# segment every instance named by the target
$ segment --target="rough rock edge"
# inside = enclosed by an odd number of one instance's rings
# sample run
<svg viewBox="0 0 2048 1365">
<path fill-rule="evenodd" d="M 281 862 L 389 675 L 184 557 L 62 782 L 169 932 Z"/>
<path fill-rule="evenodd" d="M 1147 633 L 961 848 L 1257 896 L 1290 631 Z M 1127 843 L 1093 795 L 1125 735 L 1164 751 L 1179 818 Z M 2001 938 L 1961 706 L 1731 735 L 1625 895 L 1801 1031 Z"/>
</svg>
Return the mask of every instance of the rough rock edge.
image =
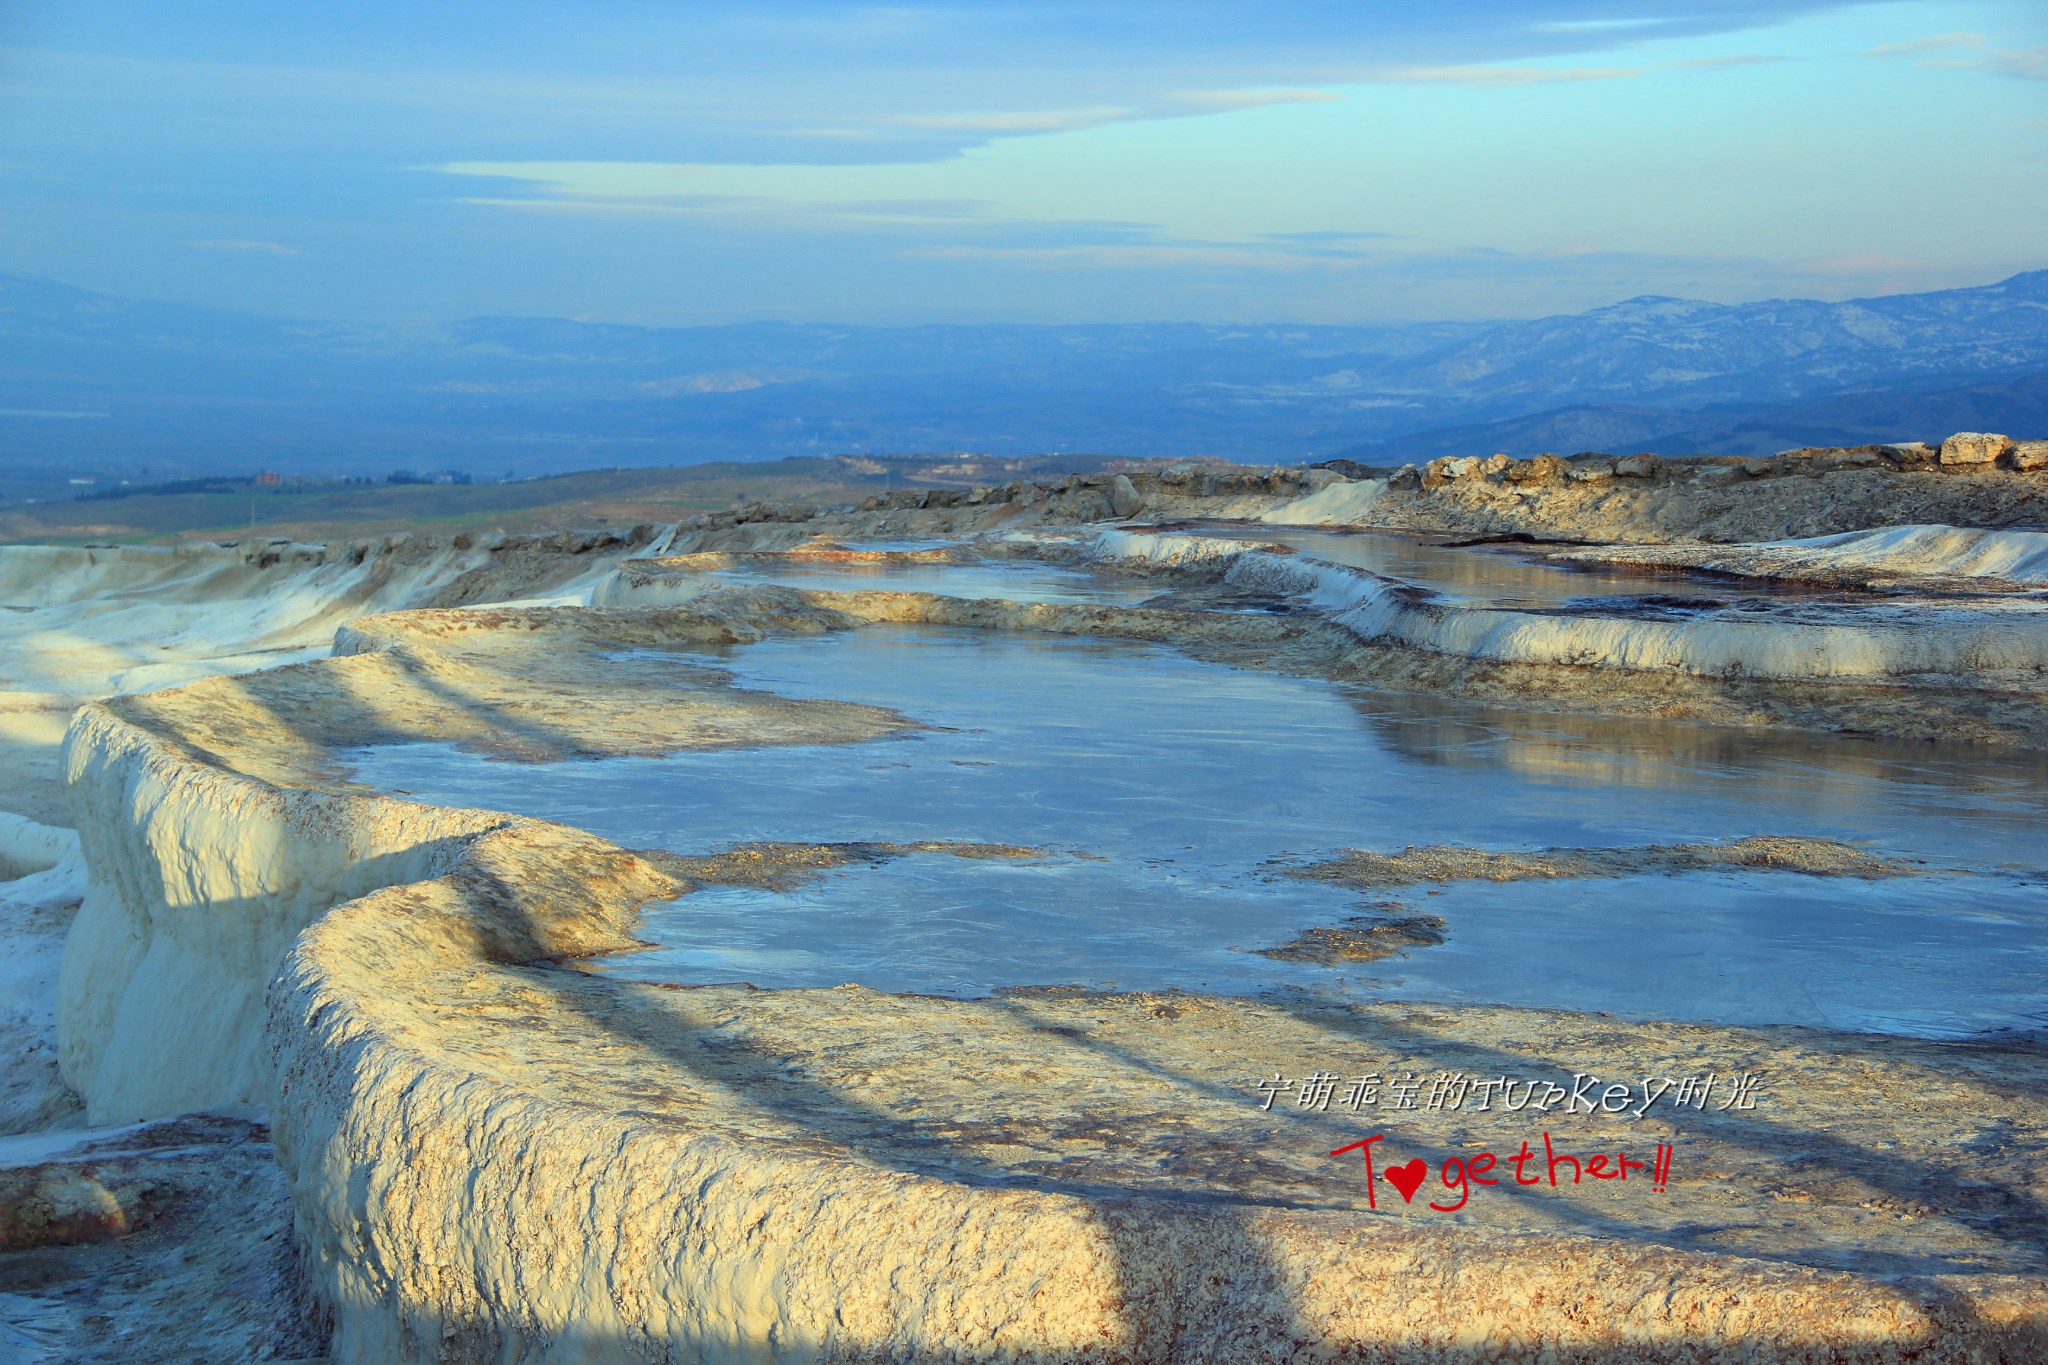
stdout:
<svg viewBox="0 0 2048 1365">
<path fill-rule="evenodd" d="M 1390 915 L 1355 916 L 1338 926 L 1309 928 L 1284 945 L 1257 951 L 1260 955 L 1277 960 L 1329 965 L 1375 961 L 1402 954 L 1411 948 L 1441 945 L 1446 939 L 1443 918 L 1430 915 Z"/>
<path fill-rule="evenodd" d="M 1527 534 L 1554 540 L 1748 542 L 1853 531 L 1905 520 L 1979 526 L 2048 525 L 2048 442 L 2030 441 L 2015 448 L 2031 455 L 2022 467 L 2010 456 L 1994 464 L 1942 464 L 1936 449 L 1913 443 L 1791 450 L 1766 458 L 1634 456 L 1434 461 L 1435 478 L 1412 464 L 1386 477 L 1347 461 L 1324 467 L 1216 468 L 1193 463 L 1129 472 L 1135 520 L 1155 522 L 1213 518 L 1344 523 L 1467 535 Z M 1020 481 L 969 490 L 900 490 L 843 510 L 762 504 L 684 519 L 675 544 L 697 550 L 786 548 L 814 536 L 964 535 L 1023 524 L 1070 525 L 1118 517 L 1116 475 L 1099 473 L 1037 484 Z M 1450 462 L 1462 468 L 1462 477 L 1442 477 Z"/>
<path fill-rule="evenodd" d="M 1620 848 L 1553 848 L 1535 852 L 1507 852 L 1448 845 L 1410 846 L 1392 855 L 1352 849 L 1335 859 L 1284 870 L 1289 877 L 1332 882 L 1363 889 L 1380 889 L 1428 881 L 1475 880 L 1505 881 L 1669 875 L 1719 869 L 1788 872 L 1809 875 L 1876 879 L 1919 875 L 1926 870 L 1916 865 L 1873 855 L 1836 840 L 1799 836 L 1754 836 L 1733 841 Z"/>
<path fill-rule="evenodd" d="M 776 891 L 791 891 L 835 870 L 855 866 L 872 866 L 912 854 L 940 854 L 968 860 L 1033 860 L 1056 856 L 1048 850 L 1019 845 L 949 840 L 921 840 L 909 842 L 862 841 L 814 843 L 771 841 L 743 843 L 710 855 L 684 855 L 661 849 L 632 850 L 677 884 L 683 894 L 706 885 L 743 886 Z"/>
</svg>

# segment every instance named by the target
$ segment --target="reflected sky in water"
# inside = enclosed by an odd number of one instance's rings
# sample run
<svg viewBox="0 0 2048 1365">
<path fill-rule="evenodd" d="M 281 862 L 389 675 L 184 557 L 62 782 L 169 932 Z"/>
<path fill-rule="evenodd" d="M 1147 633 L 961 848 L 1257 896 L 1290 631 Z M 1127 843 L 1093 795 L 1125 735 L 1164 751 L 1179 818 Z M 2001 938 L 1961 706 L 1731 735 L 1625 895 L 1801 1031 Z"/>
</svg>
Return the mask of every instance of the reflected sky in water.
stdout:
<svg viewBox="0 0 2048 1365">
<path fill-rule="evenodd" d="M 1680 725 L 1506 713 L 1198 662 L 1169 649 L 1130 642 L 896 627 L 753 644 L 714 652 L 750 688 L 889 705 L 936 728 L 869 744 L 706 752 L 539 767 L 495 763 L 434 744 L 362 751 L 361 780 L 438 802 L 514 810 L 583 827 L 627 845 L 701 852 L 744 840 L 980 840 L 1032 844 L 1057 855 L 1019 864 L 922 855 L 836 872 L 791 893 L 715 887 L 650 912 L 644 930 L 660 950 L 612 959 L 606 969 L 637 978 L 784 986 L 841 984 L 974 995 L 1002 985 L 1065 984 L 1251 992 L 1289 987 L 1354 995 L 1480 1001 L 1755 1024 L 1796 1023 L 1940 1034 L 2035 1024 L 2048 978 L 2048 895 L 2015 876 L 1943 875 L 1879 882 L 1729 872 L 1597 882 L 1471 883 L 1369 896 L 1274 876 L 1276 868 L 1353 846 L 1385 851 L 1434 842 L 1509 848 L 1689 841 L 1766 834 L 1828 835 L 1950 868 L 2025 862 L 2038 841 L 2048 769 L 2032 758 Z M 1445 919 L 1449 943 L 1377 963 L 1329 967 L 1277 962 L 1254 952 L 1390 900 Z"/>
<path fill-rule="evenodd" d="M 1028 560 L 992 560 L 955 565 L 842 562 L 763 555 L 700 575 L 704 587 L 767 584 L 822 591 L 870 591 L 926 592 L 965 598 L 992 598 L 1037 602 L 1104 602 L 1130 606 L 1157 595 L 1164 585 L 1152 580 L 1085 571 Z"/>
</svg>

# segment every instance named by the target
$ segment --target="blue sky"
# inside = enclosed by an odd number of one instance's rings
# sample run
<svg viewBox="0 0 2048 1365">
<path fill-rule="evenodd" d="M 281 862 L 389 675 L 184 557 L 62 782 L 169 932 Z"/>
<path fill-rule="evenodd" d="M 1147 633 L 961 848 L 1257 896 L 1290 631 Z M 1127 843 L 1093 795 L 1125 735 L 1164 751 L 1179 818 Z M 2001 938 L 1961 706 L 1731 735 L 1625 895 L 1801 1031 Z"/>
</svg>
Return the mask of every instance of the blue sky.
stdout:
<svg viewBox="0 0 2048 1365">
<path fill-rule="evenodd" d="M 1834 298 L 1982 282 L 2048 262 L 2048 6 L 2029 1 L 1876 4 L 1449 0 L 1436 4 L 1010 3 L 887 6 L 801 3 L 250 3 L 15 0 L 0 17 L 0 268 L 132 295 L 330 318 L 401 321 L 486 313 L 543 314 L 673 324 L 777 318 L 858 322 L 1236 320 L 1354 321 L 1543 315 L 1651 292 L 1735 301 L 1784 295 Z"/>
</svg>

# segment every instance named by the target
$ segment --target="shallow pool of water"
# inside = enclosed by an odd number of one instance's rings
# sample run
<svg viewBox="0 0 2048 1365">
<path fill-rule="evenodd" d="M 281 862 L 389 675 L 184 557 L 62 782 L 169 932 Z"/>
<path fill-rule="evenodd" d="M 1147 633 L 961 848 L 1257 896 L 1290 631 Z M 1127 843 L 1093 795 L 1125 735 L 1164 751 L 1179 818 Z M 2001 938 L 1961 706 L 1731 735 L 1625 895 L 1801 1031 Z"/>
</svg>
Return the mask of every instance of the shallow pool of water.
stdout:
<svg viewBox="0 0 2048 1365">
<path fill-rule="evenodd" d="M 1082 570 L 1028 560 L 990 560 L 955 565 L 840 562 L 760 556 L 738 565 L 705 572 L 700 577 L 704 585 L 767 584 L 822 591 L 885 591 L 924 592 L 966 598 L 996 598 L 1025 602 L 1099 602 L 1128 605 L 1159 595 L 1161 584 L 1141 578 Z"/>
<path fill-rule="evenodd" d="M 764 987 L 861 983 L 881 988 L 975 995 L 1005 985 L 1063 984 L 1249 992 L 1288 987 L 1400 998 L 1480 1001 L 1755 1024 L 1806 1023 L 1936 1035 L 2035 1025 L 2048 982 L 2048 893 L 2016 875 L 1937 875 L 1878 882 L 1748 873 L 1553 883 L 1467 883 L 1366 894 L 1278 876 L 1279 870 L 1350 846 L 1390 851 L 1418 842 L 1515 848 L 1649 844 L 1783 833 L 1835 837 L 1950 868 L 2028 862 L 2048 803 L 2048 768 L 2036 760 L 1683 726 L 1517 715 L 1197 662 L 1170 649 L 1122 641 L 880 628 L 716 650 L 715 661 L 752 688 L 889 705 L 935 728 L 869 744 L 768 748 L 531 767 L 492 762 L 434 744 L 367 750 L 354 755 L 361 781 L 437 802 L 517 811 L 580 826 L 626 845 L 702 853 L 740 841 L 971 840 L 1035 845 L 1047 858 L 993 863 L 926 853 L 832 873 L 793 892 L 711 888 L 650 912 L 644 931 L 660 948 L 602 963 L 620 975 L 690 982 L 747 980 Z M 1449 942 L 1382 962 L 1328 967 L 1269 959 L 1256 952 L 1392 899 L 1406 906 L 1378 913 L 1442 915 Z"/>
</svg>

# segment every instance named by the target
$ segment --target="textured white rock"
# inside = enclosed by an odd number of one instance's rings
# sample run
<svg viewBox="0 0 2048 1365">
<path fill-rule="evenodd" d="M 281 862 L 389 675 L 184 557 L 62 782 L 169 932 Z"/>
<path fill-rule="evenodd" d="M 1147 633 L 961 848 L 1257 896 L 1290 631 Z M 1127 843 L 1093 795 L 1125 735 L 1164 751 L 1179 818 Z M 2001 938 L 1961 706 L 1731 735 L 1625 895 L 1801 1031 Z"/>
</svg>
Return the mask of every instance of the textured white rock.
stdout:
<svg viewBox="0 0 2048 1365">
<path fill-rule="evenodd" d="M 1102 557 L 1165 564 L 1220 564 L 1231 583 L 1301 597 L 1365 641 L 1389 641 L 1435 652 L 1504 662 L 1686 673 L 1706 677 L 1800 680 L 1942 680 L 1942 686 L 2039 691 L 2048 675 L 2048 613 L 2018 609 L 2001 612 L 1921 610 L 1888 616 L 1879 611 L 1837 622 L 1795 616 L 1786 619 L 1662 618 L 1617 614 L 1551 613 L 1460 604 L 1360 569 L 1217 538 L 1105 531 L 1094 542 Z"/>
<path fill-rule="evenodd" d="M 616 562 L 635 553 L 651 553 L 676 532 L 672 526 L 644 547 L 616 541 L 582 556 L 561 555 L 548 541 L 456 538 L 432 540 L 392 537 L 377 545 L 197 544 L 169 548 L 0 546 L 0 604 L 15 610 L 0 612 L 0 688 L 97 696 L 152 690 L 210 676 L 250 671 L 323 654 L 337 626 L 354 616 L 421 605 L 467 582 L 462 601 L 575 602 Z M 543 596 L 523 595 L 537 585 Z"/>
<path fill-rule="evenodd" d="M 1959 432 L 1946 439 L 1940 447 L 1939 460 L 1945 466 L 1991 464 L 2014 447 L 2012 440 L 2003 434 L 1968 432 Z"/>
<path fill-rule="evenodd" d="M 73 830 L 45 825 L 5 812 L 0 812 L 0 883 L 52 870 L 68 862 L 75 864 L 79 857 L 78 837 Z"/>
<path fill-rule="evenodd" d="M 1838 1359 L 1846 1343 L 1931 1361 L 2022 1348 L 2041 1312 L 2036 1286 L 2021 1276 L 1952 1277 L 1919 1285 L 1616 1240 L 1392 1224 L 1368 1214 L 993 1187 L 892 1168 L 883 1158 L 813 1140 L 783 1144 L 747 1135 L 748 1094 L 718 1112 L 664 1113 L 659 1054 L 640 1064 L 646 1098 L 630 1113 L 579 1103 L 527 1076 L 549 1045 L 532 1040 L 554 1003 L 544 979 L 509 971 L 494 946 L 580 915 L 612 923 L 632 878 L 593 839 L 527 830 L 485 835 L 466 855 L 491 864 L 341 905 L 300 936 L 271 995 L 269 1036 L 277 1064 L 275 1130 L 311 1288 L 335 1319 L 337 1362 L 594 1361 L 645 1356 L 693 1360 L 1290 1361 L 1338 1357 L 1403 1361 L 1574 1359 L 1781 1361 Z M 461 982 L 490 1004 L 455 1046 L 435 1010 Z M 580 874 L 553 887 L 539 870 L 567 863 Z"/>
<path fill-rule="evenodd" d="M 0 812 L 0 1135 L 25 1132 L 76 1119 L 77 1103 L 57 1071 L 56 986 L 64 936 L 88 879 L 77 837 L 71 830 L 45 826 Z"/>
<path fill-rule="evenodd" d="M 1283 503 L 1262 513 L 1258 520 L 1270 524 L 1305 525 L 1356 525 L 1368 523 L 1374 506 L 1387 491 L 1389 484 L 1384 478 L 1334 482 L 1304 497 Z"/>
<path fill-rule="evenodd" d="M 437 840 L 463 818 L 374 798 L 317 798 L 190 765 L 97 705 L 83 710 L 66 742 L 66 764 L 92 880 L 66 942 L 58 983 L 57 1014 L 63 1077 L 86 1103 L 90 1123 L 105 1125 L 202 1109 L 248 1109 L 265 1101 L 270 1081 L 258 1047 L 264 991 L 293 935 L 327 908 L 380 886 L 427 876 L 434 866 Z M 476 828 L 499 818 L 471 811 L 466 818 Z"/>
<path fill-rule="evenodd" d="M 1798 539 L 1722 545 L 1614 546 L 1554 552 L 1551 558 L 1564 562 L 1632 564 L 1646 567 L 1702 569 L 1721 574 L 1856 586 L 1879 582 L 1947 591 L 1972 588 L 1971 580 L 1982 580 L 1985 589 L 2048 587 L 2048 533 L 1924 524 L 1895 526 Z"/>
<path fill-rule="evenodd" d="M 1982 529 L 1935 525 L 1912 525 L 1768 543 L 1757 548 L 1807 551 L 1814 564 L 1833 564 L 1909 576 L 1992 578 L 2022 584 L 2048 586 L 2048 532 Z"/>
<path fill-rule="evenodd" d="M 593 1105 L 538 1084 L 533 1037 L 551 1002 L 513 964 L 615 946 L 650 883 L 636 861 L 590 837 L 504 818 L 324 792 L 288 792 L 217 766 L 168 738 L 96 706 L 81 715 L 68 755 L 98 882 L 66 965 L 66 1060 L 101 1121 L 157 1110 L 270 1103 L 312 1292 L 335 1319 L 337 1361 L 704 1359 L 1291 1360 L 1339 1355 L 1385 1359 L 1840 1359 L 1846 1346 L 1927 1361 L 2022 1355 L 2044 1313 L 2037 1284 L 1990 1276 L 1915 1285 L 1624 1242 L 1388 1226 L 1357 1214 L 1008 1189 L 891 1168 L 860 1152 L 813 1144 L 767 1145 L 724 1117 L 676 1117 L 656 1065 L 632 1107 Z M 1541 655 L 1560 619 L 1537 613 L 1461 613 L 1402 584 L 1229 541 L 1110 533 L 1097 551 L 1215 567 L 1239 583 L 1305 594 L 1361 638 L 1529 636 L 1515 647 Z M 514 1003 L 461 1048 L 449 1045 L 437 1010 L 476 982 Z M 252 1045 L 265 985 L 282 957 L 267 1009 L 270 1058 Z M 1680 639 L 1663 647 L 1695 663 L 1704 642 Z"/>
</svg>

